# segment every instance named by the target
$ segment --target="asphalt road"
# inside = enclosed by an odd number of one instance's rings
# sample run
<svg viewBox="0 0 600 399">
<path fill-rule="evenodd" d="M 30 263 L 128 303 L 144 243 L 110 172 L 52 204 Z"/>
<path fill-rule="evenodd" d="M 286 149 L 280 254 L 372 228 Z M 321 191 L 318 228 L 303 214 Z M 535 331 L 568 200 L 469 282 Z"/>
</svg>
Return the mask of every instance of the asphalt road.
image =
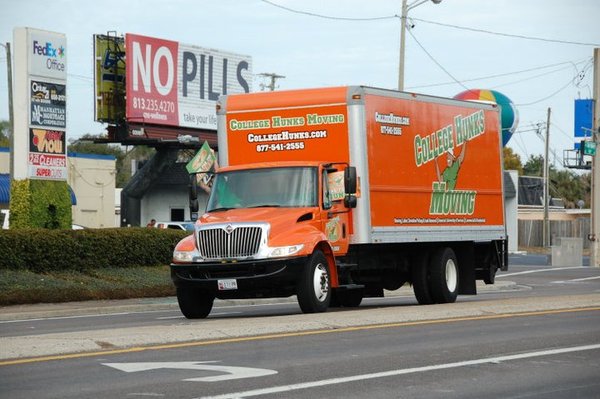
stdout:
<svg viewBox="0 0 600 399">
<path fill-rule="evenodd" d="M 600 270 L 587 267 L 555 268 L 545 265 L 545 256 L 542 264 L 513 264 L 510 271 L 499 274 L 497 288 L 484 287 L 479 296 L 461 296 L 456 304 L 419 306 L 408 290 L 390 298 L 368 299 L 358 310 L 337 310 L 317 315 L 301 315 L 296 302 L 260 302 L 256 305 L 243 304 L 218 306 L 208 320 L 188 321 L 181 316 L 172 298 L 137 301 L 115 301 L 99 304 L 43 305 L 0 309 L 0 398 L 124 398 L 147 397 L 184 398 L 219 397 L 316 398 L 566 398 L 599 398 L 600 392 Z M 163 337 L 153 344 L 152 337 Z"/>
</svg>

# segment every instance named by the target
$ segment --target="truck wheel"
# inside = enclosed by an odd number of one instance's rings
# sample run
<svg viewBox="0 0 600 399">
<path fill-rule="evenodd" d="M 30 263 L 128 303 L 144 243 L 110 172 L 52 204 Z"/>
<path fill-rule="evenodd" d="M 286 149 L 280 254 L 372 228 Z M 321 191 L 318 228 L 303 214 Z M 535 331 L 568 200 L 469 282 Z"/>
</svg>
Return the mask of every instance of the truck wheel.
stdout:
<svg viewBox="0 0 600 399">
<path fill-rule="evenodd" d="M 195 319 L 206 318 L 209 314 L 213 306 L 214 299 L 214 295 L 208 293 L 203 291 L 186 287 L 178 287 L 176 291 L 179 306 L 182 313 L 187 319 Z"/>
<path fill-rule="evenodd" d="M 490 285 L 495 283 L 495 276 L 498 268 L 497 266 L 497 262 L 495 261 L 490 261 L 488 265 L 488 269 L 483 271 L 485 274 L 483 280 L 486 285 Z"/>
<path fill-rule="evenodd" d="M 341 306 L 346 307 L 358 307 L 362 301 L 364 294 L 364 289 L 353 289 L 351 290 L 338 291 L 337 294 L 338 300 Z"/>
<path fill-rule="evenodd" d="M 430 266 L 430 288 L 432 299 L 437 303 L 452 303 L 456 301 L 458 290 L 458 264 L 456 256 L 452 248 L 441 248 L 436 251 L 431 259 Z"/>
<path fill-rule="evenodd" d="M 434 301 L 431 296 L 429 286 L 429 273 L 428 256 L 424 254 L 416 256 L 412 263 L 411 269 L 413 290 L 416 298 L 419 304 L 424 305 L 434 304 Z"/>
<path fill-rule="evenodd" d="M 326 257 L 320 250 L 316 250 L 309 259 L 306 264 L 302 273 L 297 289 L 298 302 L 303 313 L 316 313 L 326 311 L 330 303 L 332 292 L 330 285 L 330 281 L 328 263 Z"/>
</svg>

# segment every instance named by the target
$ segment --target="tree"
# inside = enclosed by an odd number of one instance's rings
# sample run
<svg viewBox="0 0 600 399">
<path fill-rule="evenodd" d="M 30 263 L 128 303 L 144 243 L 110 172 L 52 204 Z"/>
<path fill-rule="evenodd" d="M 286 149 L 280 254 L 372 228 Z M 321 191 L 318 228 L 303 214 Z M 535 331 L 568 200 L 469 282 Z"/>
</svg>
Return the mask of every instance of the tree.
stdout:
<svg viewBox="0 0 600 399">
<path fill-rule="evenodd" d="M 540 154 L 541 155 L 530 155 L 529 158 L 523 167 L 523 174 L 526 176 L 539 176 L 539 177 L 543 176 L 544 161 L 544 157 Z M 549 167 L 550 171 L 556 170 L 551 164 Z"/>
<path fill-rule="evenodd" d="M 523 167 L 521 161 L 520 156 L 513 151 L 511 147 L 503 147 L 503 161 L 505 170 L 517 170 L 519 175 L 523 175 Z"/>
<path fill-rule="evenodd" d="M 124 187 L 129 180 L 131 176 L 130 160 L 135 159 L 148 159 L 153 154 L 155 150 L 146 146 L 136 146 L 130 151 L 126 152 L 122 146 L 114 144 L 95 143 L 92 141 L 98 137 L 90 135 L 83 135 L 80 139 L 72 141 L 68 147 L 69 152 L 88 154 L 113 155 L 116 159 L 116 187 Z"/>
<path fill-rule="evenodd" d="M 589 206 L 591 191 L 591 184 L 589 184 L 587 180 L 591 181 L 589 173 L 581 176 L 569 170 L 562 170 L 558 171 L 550 172 L 550 190 L 551 196 L 563 199 L 566 208 L 576 208 L 578 200 L 583 200 L 585 204 Z"/>
<path fill-rule="evenodd" d="M 0 147 L 9 147 L 10 145 L 10 137 L 11 133 L 10 128 L 10 122 L 5 120 L 0 120 Z"/>
</svg>

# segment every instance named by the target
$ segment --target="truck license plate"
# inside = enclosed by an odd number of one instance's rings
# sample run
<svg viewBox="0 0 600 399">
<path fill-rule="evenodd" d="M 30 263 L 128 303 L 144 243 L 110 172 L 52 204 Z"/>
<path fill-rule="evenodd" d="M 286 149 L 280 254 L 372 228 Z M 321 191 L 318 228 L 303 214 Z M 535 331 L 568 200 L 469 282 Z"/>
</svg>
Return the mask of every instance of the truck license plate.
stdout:
<svg viewBox="0 0 600 399">
<path fill-rule="evenodd" d="M 227 279 L 223 280 L 218 280 L 218 290 L 237 290 L 238 288 L 236 279 Z"/>
</svg>

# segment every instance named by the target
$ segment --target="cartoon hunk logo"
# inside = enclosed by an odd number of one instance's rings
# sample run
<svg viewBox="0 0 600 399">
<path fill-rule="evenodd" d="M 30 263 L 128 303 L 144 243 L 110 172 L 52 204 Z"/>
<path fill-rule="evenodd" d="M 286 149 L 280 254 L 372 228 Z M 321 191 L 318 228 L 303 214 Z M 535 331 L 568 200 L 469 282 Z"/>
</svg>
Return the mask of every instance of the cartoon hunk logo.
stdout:
<svg viewBox="0 0 600 399">
<path fill-rule="evenodd" d="M 432 182 L 432 192 L 429 211 L 429 215 L 472 215 L 475 209 L 476 197 L 477 192 L 472 190 L 455 190 L 460 169 L 465 159 L 468 142 L 485 133 L 485 118 L 483 109 L 465 117 L 458 115 L 454 117 L 454 124 L 448 125 L 424 137 L 417 135 L 414 141 L 415 162 L 418 167 L 433 161 L 435 166 L 437 181 Z M 442 171 L 437 159 L 446 155 L 446 164 Z M 463 147 L 457 155 L 458 147 Z"/>
</svg>

